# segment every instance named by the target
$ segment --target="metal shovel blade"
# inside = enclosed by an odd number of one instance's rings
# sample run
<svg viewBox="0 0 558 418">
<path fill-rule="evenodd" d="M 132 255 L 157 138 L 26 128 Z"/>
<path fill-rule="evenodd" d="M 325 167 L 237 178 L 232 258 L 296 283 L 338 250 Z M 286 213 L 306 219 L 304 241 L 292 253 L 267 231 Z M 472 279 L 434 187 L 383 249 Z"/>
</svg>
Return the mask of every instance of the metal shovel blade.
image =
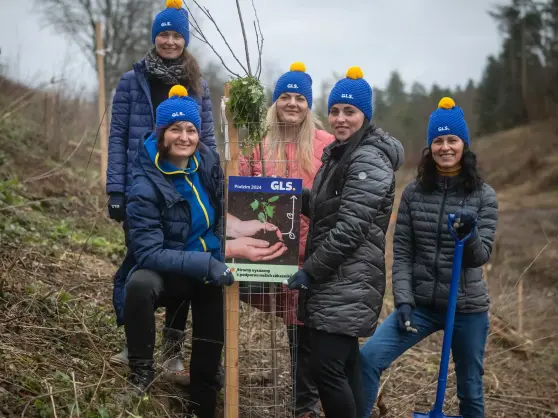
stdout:
<svg viewBox="0 0 558 418">
<path fill-rule="evenodd" d="M 433 410 L 428 413 L 425 413 L 413 412 L 413 417 L 411 418 L 464 418 L 460 415 L 456 415 L 458 416 L 452 415 L 446 415 L 442 413 L 437 413 L 437 412 Z"/>
</svg>

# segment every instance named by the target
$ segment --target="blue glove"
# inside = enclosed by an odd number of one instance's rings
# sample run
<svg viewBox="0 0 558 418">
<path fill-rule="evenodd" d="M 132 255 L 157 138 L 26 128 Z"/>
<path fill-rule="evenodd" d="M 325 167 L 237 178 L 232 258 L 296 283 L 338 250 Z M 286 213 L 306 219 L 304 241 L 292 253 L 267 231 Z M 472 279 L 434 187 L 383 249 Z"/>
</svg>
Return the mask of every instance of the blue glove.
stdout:
<svg viewBox="0 0 558 418">
<path fill-rule="evenodd" d="M 478 215 L 477 212 L 470 209 L 463 208 L 459 209 L 455 212 L 456 219 L 455 217 L 454 227 L 456 232 L 459 237 L 463 237 L 467 235 L 472 232 L 476 224 Z"/>
<path fill-rule="evenodd" d="M 108 205 L 108 209 L 109 217 L 117 222 L 121 222 L 125 220 L 126 216 L 126 199 L 124 193 L 111 193 L 109 198 Z"/>
<path fill-rule="evenodd" d="M 232 285 L 234 281 L 234 277 L 230 269 L 223 263 L 212 257 L 210 259 L 207 277 L 204 278 L 204 283 L 213 285 L 218 286 L 228 286 Z"/>
<path fill-rule="evenodd" d="M 399 327 L 401 331 L 417 333 L 417 329 L 413 327 L 412 320 L 412 313 L 413 309 L 411 305 L 403 303 L 397 308 L 398 322 Z"/>
<path fill-rule="evenodd" d="M 287 284 L 288 288 L 292 290 L 301 289 L 308 289 L 312 281 L 312 277 L 307 273 L 304 270 L 300 270 L 288 279 Z"/>
</svg>

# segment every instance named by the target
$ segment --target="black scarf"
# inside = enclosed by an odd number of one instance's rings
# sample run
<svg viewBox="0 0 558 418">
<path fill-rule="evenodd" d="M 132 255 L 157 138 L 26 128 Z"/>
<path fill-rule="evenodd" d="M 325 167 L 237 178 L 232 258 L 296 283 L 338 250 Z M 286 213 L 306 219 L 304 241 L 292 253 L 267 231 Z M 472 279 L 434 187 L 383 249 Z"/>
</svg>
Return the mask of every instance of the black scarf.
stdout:
<svg viewBox="0 0 558 418">
<path fill-rule="evenodd" d="M 167 60 L 163 59 L 156 53 L 155 49 L 153 49 L 145 55 L 145 63 L 147 71 L 150 75 L 161 80 L 165 84 L 171 85 L 180 84 L 186 77 L 186 72 L 182 56 L 174 60 Z"/>
</svg>

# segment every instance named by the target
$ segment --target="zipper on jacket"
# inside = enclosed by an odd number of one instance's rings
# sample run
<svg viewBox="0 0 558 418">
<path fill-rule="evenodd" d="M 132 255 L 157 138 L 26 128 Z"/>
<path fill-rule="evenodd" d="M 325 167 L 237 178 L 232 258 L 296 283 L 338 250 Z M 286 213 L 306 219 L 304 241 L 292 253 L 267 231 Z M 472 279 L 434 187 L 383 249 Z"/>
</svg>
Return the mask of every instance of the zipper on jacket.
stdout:
<svg viewBox="0 0 558 418">
<path fill-rule="evenodd" d="M 439 258 L 441 250 L 440 248 L 441 232 L 443 218 L 447 193 L 448 187 L 447 182 L 447 178 L 444 178 L 444 191 L 441 205 L 438 220 L 437 229 L 436 246 L 436 250 L 434 266 L 434 284 L 433 291 L 431 299 L 431 305 L 435 307 L 436 292 L 438 285 L 438 270 Z"/>
</svg>

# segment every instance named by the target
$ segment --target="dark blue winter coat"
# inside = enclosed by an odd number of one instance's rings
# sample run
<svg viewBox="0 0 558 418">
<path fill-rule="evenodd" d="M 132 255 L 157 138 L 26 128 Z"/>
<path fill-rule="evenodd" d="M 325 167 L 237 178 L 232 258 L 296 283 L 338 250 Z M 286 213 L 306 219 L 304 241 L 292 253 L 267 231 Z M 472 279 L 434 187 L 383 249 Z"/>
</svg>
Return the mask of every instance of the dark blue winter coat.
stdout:
<svg viewBox="0 0 558 418">
<path fill-rule="evenodd" d="M 149 269 L 164 274 L 173 274 L 197 279 L 207 277 L 211 252 L 184 251 L 191 229 L 191 215 L 190 208 L 186 200 L 176 189 L 171 176 L 165 175 L 156 167 L 144 145 L 144 140 L 141 140 L 133 165 L 133 179 L 128 195 L 128 200 L 126 209 L 129 232 L 129 244 L 134 254 L 137 264 L 136 268 Z M 223 233 L 223 173 L 220 166 L 219 154 L 200 142 L 199 149 L 200 160 L 198 171 L 203 188 L 207 191 L 211 205 L 215 212 L 214 233 L 222 243 Z M 224 246 L 221 244 L 221 251 L 217 255 L 221 262 L 224 258 Z"/>
<path fill-rule="evenodd" d="M 110 194 L 114 192 L 128 194 L 132 181 L 132 161 L 140 141 L 144 137 L 145 133 L 153 130 L 155 120 L 146 68 L 144 60 L 141 60 L 134 65 L 132 70 L 124 74 L 118 83 L 113 100 L 109 142 L 106 192 Z M 191 95 L 198 103 L 202 122 L 201 126 L 200 141 L 210 148 L 216 149 L 212 111 L 209 89 L 207 82 L 202 79 L 203 96 Z"/>
</svg>

